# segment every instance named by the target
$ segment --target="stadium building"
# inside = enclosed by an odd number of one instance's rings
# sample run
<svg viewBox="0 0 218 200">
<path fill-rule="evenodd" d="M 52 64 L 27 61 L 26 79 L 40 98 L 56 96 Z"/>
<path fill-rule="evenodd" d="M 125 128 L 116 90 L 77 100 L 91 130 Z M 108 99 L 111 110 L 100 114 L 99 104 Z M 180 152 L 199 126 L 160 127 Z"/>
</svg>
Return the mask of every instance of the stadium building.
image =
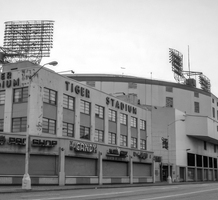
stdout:
<svg viewBox="0 0 218 200">
<path fill-rule="evenodd" d="M 30 173 L 31 183 L 36 185 L 45 184 L 67 185 L 68 184 L 102 184 L 125 183 L 146 183 L 155 181 L 155 168 L 160 159 L 157 155 L 155 158 L 152 149 L 151 125 L 152 113 L 149 108 L 123 100 L 105 92 L 81 83 L 75 80 L 59 74 L 42 66 L 26 61 L 21 62 L 4 64 L 3 69 L 0 75 L 0 184 L 21 184 L 24 173 Z"/>
<path fill-rule="evenodd" d="M 156 162 L 155 175 L 156 181 L 165 181 L 170 174 L 173 181 L 198 181 L 217 180 L 217 164 L 218 124 L 218 98 L 209 91 L 202 90 L 196 87 L 196 81 L 193 79 L 188 79 L 186 84 L 183 84 L 137 77 L 122 75 L 100 74 L 67 74 L 66 76 L 104 92 L 108 94 L 112 94 L 124 100 L 148 109 L 151 113 L 151 150 L 156 157 L 161 157 L 160 162 Z"/>
</svg>

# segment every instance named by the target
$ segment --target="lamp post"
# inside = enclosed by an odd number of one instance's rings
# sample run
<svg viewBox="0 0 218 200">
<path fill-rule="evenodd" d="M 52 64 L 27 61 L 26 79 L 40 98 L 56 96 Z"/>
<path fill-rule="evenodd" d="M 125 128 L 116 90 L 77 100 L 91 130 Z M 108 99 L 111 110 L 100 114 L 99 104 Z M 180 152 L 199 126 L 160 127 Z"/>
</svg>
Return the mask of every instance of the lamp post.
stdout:
<svg viewBox="0 0 218 200">
<path fill-rule="evenodd" d="M 32 79 L 45 65 L 51 65 L 55 66 L 59 63 L 55 61 L 53 61 L 48 63 L 47 63 L 41 66 L 33 75 L 29 77 L 29 82 L 28 97 L 28 101 L 27 116 L 27 124 L 26 141 L 25 159 L 25 173 L 22 180 L 22 189 L 29 190 L 31 189 L 31 180 L 29 174 L 29 159 L 30 145 L 30 141 L 29 137 L 30 133 L 30 114 L 30 95 L 31 95 L 30 91 L 31 87 Z"/>
<path fill-rule="evenodd" d="M 172 184 L 172 179 L 170 173 L 170 152 L 169 137 L 169 126 L 179 121 L 183 121 L 184 123 L 185 119 L 179 119 L 177 120 L 176 120 L 172 122 L 167 125 L 167 130 L 168 144 L 168 175 L 167 180 L 168 184 Z"/>
</svg>

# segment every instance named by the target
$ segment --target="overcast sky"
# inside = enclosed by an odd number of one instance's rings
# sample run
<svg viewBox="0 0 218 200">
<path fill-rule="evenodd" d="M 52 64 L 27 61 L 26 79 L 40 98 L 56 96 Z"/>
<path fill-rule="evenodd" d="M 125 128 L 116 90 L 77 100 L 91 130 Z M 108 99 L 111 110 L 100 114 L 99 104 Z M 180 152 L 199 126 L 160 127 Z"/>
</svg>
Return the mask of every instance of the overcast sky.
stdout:
<svg viewBox="0 0 218 200">
<path fill-rule="evenodd" d="M 1 5 L 0 20 L 0 46 L 3 46 L 4 32 L 5 26 L 4 22 L 9 21 L 38 20 L 54 20 L 54 38 L 50 58 L 43 58 L 41 64 L 54 60 L 58 61 L 59 65 L 51 68 L 57 72 L 69 70 L 73 70 L 77 73 L 95 73 L 122 74 L 163 80 L 175 82 L 169 59 L 169 48 L 175 49 L 181 52 L 184 58 L 184 64 L 183 69 L 188 71 L 188 44 L 190 49 L 190 57 L 191 71 L 203 72 L 211 81 L 212 89 L 212 93 L 218 96 L 218 33 L 218 0 L 33 0 L 0 0 Z"/>
</svg>

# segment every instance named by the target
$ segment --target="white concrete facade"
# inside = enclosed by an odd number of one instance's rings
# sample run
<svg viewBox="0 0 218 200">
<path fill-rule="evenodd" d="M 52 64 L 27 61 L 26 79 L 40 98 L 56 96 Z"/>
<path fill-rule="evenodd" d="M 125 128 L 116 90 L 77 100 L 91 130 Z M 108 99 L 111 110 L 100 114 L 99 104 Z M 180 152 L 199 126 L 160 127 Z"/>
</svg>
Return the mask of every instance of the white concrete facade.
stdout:
<svg viewBox="0 0 218 200">
<path fill-rule="evenodd" d="M 154 180 L 153 171 L 153 153 L 151 150 L 151 110 L 125 101 L 91 87 L 56 73 L 46 68 L 42 68 L 34 77 L 30 78 L 40 67 L 29 62 L 23 62 L 19 63 L 9 64 L 4 65 L 0 80 L 1 109 L 0 119 L 3 123 L 3 128 L 0 132 L 0 154 L 2 155 L 0 165 L 0 183 L 4 182 L 6 175 L 11 178 L 8 184 L 19 184 L 22 171 L 23 159 L 26 143 L 25 138 L 27 131 L 30 136 L 30 171 L 34 176 L 32 183 L 39 184 L 57 184 L 61 185 L 70 184 L 91 184 L 120 183 L 151 182 Z M 71 110 L 64 107 L 64 95 L 74 99 L 74 109 Z M 73 124 L 73 136 L 69 136 L 63 135 L 64 129 L 63 123 Z M 89 139 L 81 137 L 81 126 L 85 127 L 90 130 Z M 96 132 L 96 128 L 104 132 L 103 141 L 100 142 L 95 140 Z M 103 107 L 103 116 L 100 120 L 96 115 L 96 105 Z M 11 158 L 16 163 L 22 163 L 16 170 L 7 164 Z M 81 102 L 83 101 L 90 105 L 86 114 L 81 111 Z M 116 121 L 109 121 L 109 110 L 115 111 L 116 115 Z M 115 143 L 110 143 L 109 138 L 109 132 L 115 133 Z M 126 145 L 122 146 L 120 142 L 121 134 L 127 137 Z M 124 125 L 120 122 L 121 118 L 121 113 L 125 115 L 128 122 Z M 44 172 L 42 167 L 37 168 L 33 163 L 39 164 L 40 162 L 48 168 Z M 136 147 L 131 147 L 132 137 L 136 138 Z M 132 118 L 137 119 L 135 128 L 132 125 Z M 51 125 L 54 129 L 52 133 L 46 130 Z M 141 120 L 145 122 L 145 129 L 140 126 Z M 141 140 L 145 141 L 145 145 L 142 149 Z M 115 178 L 109 173 L 114 167 L 113 171 Z M 53 103 L 49 103 L 44 100 L 48 98 Z M 116 150 L 117 154 L 113 153 L 109 150 Z M 6 160 L 9 153 L 12 156 Z M 18 94 L 14 91 L 20 89 Z M 14 122 L 18 120 L 19 126 Z M 53 126 L 48 122 L 53 121 Z M 45 93 L 46 89 L 50 93 Z M 16 103 L 14 98 L 18 98 Z M 125 154 L 123 158 L 121 152 Z M 15 178 L 13 174 L 18 174 Z M 24 122 L 19 121 L 24 119 Z"/>
<path fill-rule="evenodd" d="M 68 77 L 89 85 L 91 83 L 95 88 L 114 95 L 131 102 L 145 106 L 151 110 L 151 133 L 152 141 L 151 148 L 155 155 L 162 157 L 162 165 L 166 168 L 169 160 L 171 167 L 171 175 L 174 181 L 217 180 L 217 171 L 218 119 L 218 98 L 214 95 L 197 88 L 186 85 L 168 82 L 121 75 L 83 74 L 69 74 Z M 167 138 L 169 134 L 169 150 L 162 148 L 161 137 Z M 187 161 L 190 154 L 193 155 L 194 162 L 194 166 Z M 167 105 L 167 100 L 168 97 L 172 99 L 172 105 Z M 202 166 L 200 166 L 198 156 L 207 161 L 202 161 Z M 199 108 L 195 108 L 195 102 L 198 102 Z M 156 173 L 163 177 L 161 170 Z M 212 166 L 208 166 L 212 159 Z M 158 170 L 158 165 L 155 169 Z"/>
</svg>

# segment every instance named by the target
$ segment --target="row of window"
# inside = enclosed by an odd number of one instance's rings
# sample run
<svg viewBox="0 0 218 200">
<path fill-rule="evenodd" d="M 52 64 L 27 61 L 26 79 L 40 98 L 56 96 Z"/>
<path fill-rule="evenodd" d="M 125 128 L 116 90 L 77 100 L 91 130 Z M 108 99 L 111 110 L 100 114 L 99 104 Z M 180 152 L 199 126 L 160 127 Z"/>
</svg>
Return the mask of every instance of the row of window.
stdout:
<svg viewBox="0 0 218 200">
<path fill-rule="evenodd" d="M 23 103 L 28 101 L 28 87 L 24 87 L 22 88 L 15 88 L 13 92 L 13 103 Z M 57 101 L 57 92 L 53 90 L 45 88 L 44 89 L 44 96 L 43 101 L 46 103 L 53 104 L 51 105 L 56 105 Z M 5 91 L 0 91 L 0 104 L 5 104 Z"/>
<path fill-rule="evenodd" d="M 116 133 L 111 133 L 111 131 L 108 135 L 108 143 L 111 144 L 115 145 L 117 144 L 116 137 Z M 127 146 L 127 136 L 125 135 L 120 135 L 120 146 Z M 137 142 L 137 138 L 133 137 L 131 137 L 131 148 L 136 148 L 138 147 Z M 140 139 L 140 149 L 146 149 L 146 140 L 142 139 Z M 98 139 L 98 138 L 96 136 L 95 141 L 97 142 L 101 142 L 96 140 Z M 99 134 L 99 132 L 97 129 L 97 133 Z"/>
<path fill-rule="evenodd" d="M 18 103 L 27 102 L 28 100 L 28 87 L 23 87 L 25 88 L 18 88 L 14 89 L 13 100 L 14 103 Z M 44 102 L 49 104 L 56 105 L 57 93 L 56 91 L 50 89 L 44 88 L 44 96 L 43 100 Z M 75 98 L 64 94 L 63 97 L 63 107 L 67 109 L 74 110 L 75 106 Z M 85 114 L 90 115 L 90 111 L 91 103 L 83 100 L 81 100 L 80 103 L 80 112 Z M 104 107 L 97 105 L 95 107 L 95 113 L 96 117 L 104 119 Z M 109 109 L 108 114 L 109 121 L 117 122 L 117 112 L 113 110 Z M 126 125 L 127 125 L 127 115 L 122 113 L 120 113 L 120 123 Z M 0 104 L 4 104 L 5 102 L 5 91 L 0 91 Z M 133 127 L 137 128 L 137 118 L 133 117 L 131 117 L 131 127 Z M 146 122 L 142 119 L 140 122 L 140 129 L 145 130 L 146 126 Z"/>
<path fill-rule="evenodd" d="M 12 132 L 26 132 L 27 126 L 27 119 L 26 117 L 23 117 L 19 118 L 13 118 L 12 121 Z M 44 133 L 55 134 L 56 126 L 56 121 L 51 119 L 43 118 L 42 128 L 42 132 Z M 74 124 L 63 122 L 63 136 L 74 137 Z M 85 139 L 90 140 L 90 127 L 80 126 L 80 139 Z M 104 132 L 101 130 L 95 130 L 95 142 L 104 142 Z M 111 133 L 111 131 L 108 135 L 108 143 L 116 145 L 117 144 L 116 137 L 116 133 Z M 127 146 L 127 136 L 125 135 L 121 135 L 120 138 L 120 145 L 123 146 Z M 137 148 L 137 138 L 132 137 L 131 140 L 131 147 L 133 148 Z M 146 140 L 141 139 L 140 146 L 141 149 L 146 149 Z M 3 132 L 3 126 L 4 120 L 0 118 L 0 132 Z"/>
<path fill-rule="evenodd" d="M 166 107 L 173 107 L 173 98 L 171 97 L 166 97 Z M 200 106 L 199 102 L 194 102 L 194 112 L 196 113 L 200 113 Z"/>
</svg>

